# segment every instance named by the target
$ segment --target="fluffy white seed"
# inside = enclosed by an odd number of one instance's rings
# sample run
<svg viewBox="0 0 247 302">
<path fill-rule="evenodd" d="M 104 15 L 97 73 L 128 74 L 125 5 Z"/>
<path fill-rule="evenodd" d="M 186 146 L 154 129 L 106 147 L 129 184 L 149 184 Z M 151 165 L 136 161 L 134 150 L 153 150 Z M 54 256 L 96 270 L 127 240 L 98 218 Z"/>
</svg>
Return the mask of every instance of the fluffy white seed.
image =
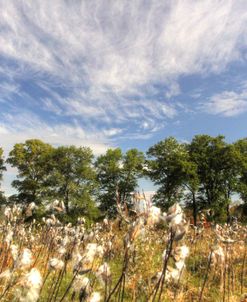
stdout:
<svg viewBox="0 0 247 302">
<path fill-rule="evenodd" d="M 89 300 L 87 301 L 92 302 L 100 302 L 101 300 L 101 296 L 99 292 L 93 292 L 89 298 Z"/>
<path fill-rule="evenodd" d="M 61 270 L 64 266 L 64 262 L 61 260 L 57 258 L 51 258 L 48 263 L 48 265 L 49 269 L 54 270 Z"/>
</svg>

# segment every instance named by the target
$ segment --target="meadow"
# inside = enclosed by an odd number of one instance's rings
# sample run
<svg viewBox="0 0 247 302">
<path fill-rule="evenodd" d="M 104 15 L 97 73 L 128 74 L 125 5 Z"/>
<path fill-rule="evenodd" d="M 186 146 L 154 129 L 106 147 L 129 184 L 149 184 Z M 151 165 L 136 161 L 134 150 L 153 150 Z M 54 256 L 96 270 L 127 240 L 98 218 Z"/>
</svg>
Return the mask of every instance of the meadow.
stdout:
<svg viewBox="0 0 247 302">
<path fill-rule="evenodd" d="M 66 224 L 59 221 L 56 216 L 56 211 L 39 222 L 32 218 L 27 223 L 24 218 L 25 211 L 22 206 L 4 207 L 1 220 L 0 277 L 0 301 L 46 302 L 79 301 L 95 302 L 100 301 L 134 301 L 138 302 L 175 301 L 223 301 L 227 302 L 240 301 L 247 301 L 247 267 L 246 263 L 247 241 L 247 226 L 235 222 L 230 225 L 209 224 L 202 218 L 197 227 L 191 225 L 187 216 L 179 205 L 175 203 L 165 214 L 154 206 L 144 212 L 139 209 L 130 214 L 119 206 L 118 217 L 112 220 L 105 219 L 101 222 L 88 226 L 84 218 L 79 218 L 76 224 Z"/>
</svg>

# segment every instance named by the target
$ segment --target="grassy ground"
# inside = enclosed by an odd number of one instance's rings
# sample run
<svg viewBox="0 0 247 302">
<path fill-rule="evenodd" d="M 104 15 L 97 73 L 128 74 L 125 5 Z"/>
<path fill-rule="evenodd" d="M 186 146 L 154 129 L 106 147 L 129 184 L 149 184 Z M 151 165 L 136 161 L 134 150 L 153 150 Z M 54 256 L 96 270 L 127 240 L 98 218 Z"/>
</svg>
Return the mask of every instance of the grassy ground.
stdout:
<svg viewBox="0 0 247 302">
<path fill-rule="evenodd" d="M 91 293 L 96 291 L 100 293 L 102 301 L 107 301 L 107 297 L 118 281 L 123 271 L 124 257 L 126 250 L 126 237 L 130 232 L 130 228 L 126 223 L 120 231 L 115 222 L 111 222 L 106 226 L 96 226 L 90 234 L 84 232 L 83 227 L 61 227 L 33 226 L 29 227 L 21 224 L 10 224 L 13 230 L 12 244 L 17 244 L 19 251 L 19 258 L 14 262 L 10 247 L 6 242 L 6 237 L 10 226 L 2 225 L 1 239 L 2 239 L 0 262 L 2 273 L 9 269 L 14 269 L 10 278 L 0 277 L 0 301 L 27 301 L 20 298 L 29 286 L 23 280 L 32 267 L 37 268 L 42 276 L 43 284 L 39 292 L 40 296 L 38 301 L 42 302 L 69 301 L 79 301 L 79 291 L 74 291 L 73 279 L 76 273 L 73 269 L 75 264 L 74 256 L 76 251 L 83 256 L 88 243 L 96 243 L 104 248 L 104 252 L 100 256 L 96 255 L 89 267 L 91 271 L 81 275 L 90 279 L 90 287 L 87 302 Z M 201 301 L 213 302 L 222 301 L 244 301 L 244 295 L 247 291 L 246 236 L 246 227 L 239 225 L 237 230 L 231 233 L 227 227 L 223 228 L 220 234 L 226 235 L 234 241 L 233 243 L 225 243 L 217 239 L 217 232 L 210 228 L 198 231 L 190 228 L 182 240 L 178 242 L 174 242 L 173 249 L 183 244 L 189 247 L 190 252 L 179 280 L 169 282 L 165 280 L 160 301 Z M 157 282 L 156 273 L 162 271 L 163 263 L 162 254 L 167 245 L 167 227 L 154 227 L 144 226 L 128 248 L 127 266 L 125 272 L 125 281 L 120 292 L 124 290 L 122 301 L 152 301 L 152 293 Z M 105 262 L 110 266 L 111 275 L 107 280 L 107 294 L 105 294 L 105 284 L 96 277 L 99 266 Z M 224 252 L 224 265 L 209 263 L 211 250 L 215 250 L 220 245 Z M 30 249 L 32 253 L 32 262 L 26 267 L 20 267 L 16 265 L 24 248 Z M 49 270 L 48 260 L 55 257 L 61 259 L 66 263 L 63 269 Z M 63 244 L 64 237 L 68 237 L 68 242 L 64 246 L 67 252 L 60 257 L 58 250 Z M 174 267 L 175 263 L 171 253 L 168 262 L 168 267 Z M 121 301 L 116 291 L 109 301 Z M 81 271 L 88 268 L 81 260 L 80 276 Z M 16 280 L 16 285 L 11 283 Z"/>
</svg>

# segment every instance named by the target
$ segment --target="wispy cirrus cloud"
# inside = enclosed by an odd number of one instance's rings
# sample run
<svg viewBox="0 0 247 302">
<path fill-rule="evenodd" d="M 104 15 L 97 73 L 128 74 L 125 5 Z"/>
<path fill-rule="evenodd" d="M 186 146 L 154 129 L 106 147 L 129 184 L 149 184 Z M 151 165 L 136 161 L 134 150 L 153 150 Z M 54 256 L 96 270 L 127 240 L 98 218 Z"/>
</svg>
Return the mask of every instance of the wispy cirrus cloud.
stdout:
<svg viewBox="0 0 247 302">
<path fill-rule="evenodd" d="M 1 102 L 12 99 L 13 96 L 19 94 L 19 85 L 7 81 L 3 81 L 1 82 L 0 83 L 0 102 L 3 101 Z"/>
<path fill-rule="evenodd" d="M 9 72 L 16 83 L 22 79 L 33 82 L 46 96 L 38 96 L 39 107 L 58 115 L 73 116 L 79 120 L 107 122 L 117 127 L 128 120 L 142 129 L 145 121 L 153 120 L 158 124 L 165 119 L 174 117 L 179 110 L 175 103 L 171 104 L 166 100 L 180 93 L 178 79 L 181 75 L 219 73 L 231 62 L 244 59 L 243 44 L 246 39 L 247 25 L 246 1 L 217 1 L 207 0 L 195 3 L 194 1 L 174 1 L 170 2 L 150 1 L 133 1 L 129 2 L 117 1 L 50 1 L 46 0 L 31 2 L 20 1 L 2 1 L 0 13 L 0 55 L 5 61 L 5 72 Z M 22 89 L 31 94 L 22 82 Z"/>
<path fill-rule="evenodd" d="M 228 117 L 246 111 L 246 88 L 238 90 L 230 88 L 216 94 L 198 107 L 192 108 L 182 100 L 183 92 L 180 86 L 180 79 L 193 75 L 197 75 L 206 78 L 213 74 L 220 75 L 234 62 L 246 63 L 247 26 L 247 5 L 245 0 L 162 1 L 158 0 L 148 1 L 142 0 L 124 1 L 92 0 L 88 1 L 44 0 L 31 1 L 17 0 L 0 1 L 0 133 L 1 145 L 7 153 L 15 143 L 23 141 L 29 138 L 39 138 L 54 145 L 69 144 L 90 146 L 96 154 L 104 152 L 106 148 L 115 144 L 117 138 L 124 140 L 148 139 L 169 124 L 178 126 L 180 115 L 197 110 Z M 194 97 L 199 101 L 204 97 L 205 89 L 198 88 Z"/>
<path fill-rule="evenodd" d="M 243 113 L 247 112 L 247 90 L 246 90 L 239 92 L 240 93 L 233 91 L 225 91 L 221 93 L 215 95 L 210 98 L 208 102 L 204 103 L 201 108 L 208 113 L 216 115 L 218 115 L 226 117 L 231 117 L 239 115 Z"/>
<path fill-rule="evenodd" d="M 62 145 L 67 145 L 86 146 L 91 148 L 96 156 L 106 151 L 106 149 L 110 146 L 108 139 L 117 134 L 117 129 L 104 129 L 102 132 L 95 129 L 88 130 L 87 133 L 76 121 L 69 123 L 56 123 L 52 125 L 49 125 L 45 122 L 41 121 L 39 117 L 34 114 L 27 111 L 23 112 L 18 111 L 14 115 L 10 114 L 4 114 L 0 123 L 0 134 L 3 138 L 1 141 L 1 147 L 3 147 L 6 156 L 13 146 L 14 143 L 24 142 L 25 140 L 35 138 L 40 139 L 55 146 Z"/>
</svg>

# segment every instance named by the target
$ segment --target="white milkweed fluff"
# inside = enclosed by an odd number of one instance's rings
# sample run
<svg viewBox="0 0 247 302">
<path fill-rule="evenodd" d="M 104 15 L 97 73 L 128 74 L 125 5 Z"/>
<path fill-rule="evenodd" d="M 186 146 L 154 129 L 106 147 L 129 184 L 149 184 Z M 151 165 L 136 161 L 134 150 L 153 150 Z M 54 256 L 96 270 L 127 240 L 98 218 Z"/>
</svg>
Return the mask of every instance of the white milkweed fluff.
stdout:
<svg viewBox="0 0 247 302">
<path fill-rule="evenodd" d="M 64 266 L 64 262 L 61 260 L 57 258 L 51 258 L 48 263 L 48 266 L 50 270 L 61 270 Z"/>
<path fill-rule="evenodd" d="M 101 296 L 99 292 L 93 292 L 89 298 L 89 300 L 87 301 L 92 302 L 100 302 L 101 300 Z"/>
<path fill-rule="evenodd" d="M 18 266 L 22 268 L 25 267 L 29 266 L 31 265 L 33 260 L 32 257 L 32 253 L 28 248 L 24 248 L 20 257 L 20 259 L 18 263 Z"/>
<path fill-rule="evenodd" d="M 160 218 L 162 213 L 161 214 L 161 209 L 155 206 L 151 206 L 149 209 L 148 214 L 148 224 L 155 225 L 153 224 L 158 224 L 160 222 Z"/>
<path fill-rule="evenodd" d="M 88 292 L 89 287 L 90 283 L 90 281 L 87 277 L 79 275 L 78 274 L 75 278 L 75 279 L 72 286 L 74 290 L 74 291 L 78 292 L 82 289 L 87 292 Z"/>
<path fill-rule="evenodd" d="M 166 274 L 166 278 L 164 278 L 168 281 L 170 281 L 177 282 L 179 280 L 180 276 L 180 271 L 177 269 L 170 268 L 172 269 L 168 270 L 167 270 Z"/>
<path fill-rule="evenodd" d="M 27 273 L 24 277 L 23 282 L 23 286 L 25 286 L 25 290 L 23 294 L 20 298 L 20 301 L 23 302 L 36 302 L 39 298 L 39 292 L 42 285 L 42 278 L 40 273 L 37 268 L 32 268 L 30 272 Z"/>
<path fill-rule="evenodd" d="M 212 261 L 212 265 L 217 265 L 222 266 L 224 264 L 225 260 L 225 254 L 223 248 L 220 246 L 217 247 L 217 248 L 212 251 L 212 255 L 211 256 L 212 260 L 210 261 Z"/>
<path fill-rule="evenodd" d="M 36 204 L 33 202 L 31 202 L 28 207 L 31 211 L 32 210 L 36 208 Z"/>
<path fill-rule="evenodd" d="M 4 216 L 8 219 L 10 219 L 12 215 L 11 208 L 10 207 L 6 207 L 4 210 Z"/>
<path fill-rule="evenodd" d="M 96 256 L 103 256 L 104 252 L 104 248 L 100 245 L 98 245 L 95 243 L 88 243 L 83 254 L 83 263 L 87 263 L 89 264 L 93 261 Z"/>
<path fill-rule="evenodd" d="M 175 263 L 176 268 L 181 272 L 185 266 L 185 263 L 183 259 L 180 260 L 176 262 Z"/>
<path fill-rule="evenodd" d="M 183 259 L 183 260 L 187 258 L 189 254 L 189 249 L 186 245 L 182 245 L 182 246 L 177 247 L 174 252 L 175 260 L 178 261 L 182 259 Z"/>
<path fill-rule="evenodd" d="M 10 270 L 11 269 L 8 269 L 4 271 L 0 274 L 0 279 L 9 280 L 10 279 L 12 274 Z"/>
<path fill-rule="evenodd" d="M 188 257 L 189 253 L 189 248 L 185 245 L 184 245 L 180 247 L 181 252 L 180 255 L 181 259 L 184 259 Z"/>
<path fill-rule="evenodd" d="M 66 248 L 62 246 L 60 248 L 59 246 L 58 252 L 60 256 L 61 256 L 65 255 L 66 251 Z"/>
<path fill-rule="evenodd" d="M 25 282 L 27 286 L 31 288 L 32 287 L 38 289 L 42 286 L 42 278 L 40 273 L 38 269 L 36 268 L 32 268 L 30 272 L 28 272 L 25 276 Z"/>
<path fill-rule="evenodd" d="M 106 262 L 102 264 L 98 269 L 96 273 L 96 277 L 103 283 L 107 281 L 110 278 L 111 274 L 110 268 L 108 264 Z"/>
<path fill-rule="evenodd" d="M 10 249 L 13 260 L 16 261 L 18 257 L 18 253 L 19 249 L 18 249 L 17 245 L 13 244 L 11 244 Z"/>
<path fill-rule="evenodd" d="M 4 241 L 9 245 L 11 242 L 13 238 L 13 231 L 12 230 L 8 230 L 7 234 Z"/>
</svg>

